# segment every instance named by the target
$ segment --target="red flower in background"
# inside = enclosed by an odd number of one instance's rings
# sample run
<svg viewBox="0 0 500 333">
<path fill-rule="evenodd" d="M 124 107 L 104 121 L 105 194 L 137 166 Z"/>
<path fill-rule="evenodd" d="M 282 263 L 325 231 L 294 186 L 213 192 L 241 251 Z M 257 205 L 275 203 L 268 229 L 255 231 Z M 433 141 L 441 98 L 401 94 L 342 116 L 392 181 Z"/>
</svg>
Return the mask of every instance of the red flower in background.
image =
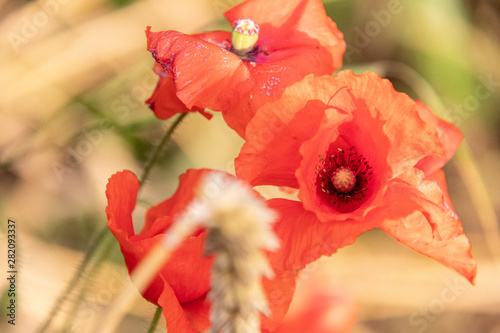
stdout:
<svg viewBox="0 0 500 333">
<path fill-rule="evenodd" d="M 249 0 L 229 10 L 224 14 L 231 24 L 240 19 L 251 19 L 260 26 L 259 38 L 253 50 L 246 54 L 243 60 L 233 52 L 230 32 L 215 31 L 194 35 L 187 35 L 174 31 L 151 32 L 149 26 L 146 32 L 148 40 L 148 49 L 164 70 L 155 70 L 161 77 L 154 94 L 147 101 L 158 118 L 166 119 L 179 112 L 201 111 L 206 108 L 216 111 L 221 111 L 228 125 L 243 137 L 246 126 L 257 110 L 267 102 L 278 98 L 286 87 L 300 80 L 308 74 L 322 75 L 331 74 L 341 66 L 345 44 L 342 33 L 338 30 L 334 22 L 328 17 L 320 0 L 294 0 L 282 2 L 277 7 L 275 2 L 266 0 Z"/>
<path fill-rule="evenodd" d="M 356 324 L 357 312 L 357 304 L 355 298 L 347 292 L 339 290 L 327 290 L 329 289 L 310 286 L 303 292 L 304 296 L 300 298 L 295 297 L 289 312 L 285 317 L 275 333 L 345 333 L 352 332 Z"/>
<path fill-rule="evenodd" d="M 200 229 L 179 246 L 143 295 L 148 300 L 162 307 L 169 332 L 190 333 L 205 331 L 209 326 L 209 314 L 210 304 L 206 297 L 210 287 L 210 281 L 212 258 L 203 256 L 205 241 L 207 235 L 205 229 Z M 108 218 L 108 226 L 119 242 L 128 269 L 131 273 L 134 268 L 155 244 L 162 239 L 164 233 L 171 225 L 178 214 L 194 199 L 196 190 L 206 174 L 213 170 L 204 169 L 200 170 L 190 170 L 181 176 L 178 189 L 172 197 L 149 209 L 146 214 L 145 225 L 140 233 L 135 234 L 132 219 L 132 213 L 136 204 L 139 183 L 135 175 L 128 171 L 118 172 L 109 179 L 106 192 L 108 203 L 106 210 Z M 288 309 L 295 287 L 295 274 L 291 271 L 276 272 L 275 280 L 264 279 L 263 286 L 268 295 L 269 305 L 272 312 L 272 318 L 262 318 L 262 328 L 273 331 Z"/>
<path fill-rule="evenodd" d="M 261 108 L 246 128 L 246 141 L 236 162 L 236 174 L 253 185 L 275 185 L 299 189 L 299 201 L 275 199 L 269 201 L 269 205 L 281 213 L 281 219 L 274 227 L 282 242 L 282 248 L 274 264 L 281 267 L 299 269 L 322 255 L 330 255 L 340 248 L 354 242 L 357 236 L 370 229 L 380 228 L 407 246 L 452 268 L 473 282 L 477 266 L 470 253 L 470 244 L 453 209 L 447 193 L 444 175 L 440 169 L 452 156 L 463 136 L 457 128 L 439 119 L 425 106 L 394 90 L 390 82 L 372 73 L 356 76 L 350 71 L 345 71 L 334 77 L 309 77 L 285 90 L 281 98 Z"/>
</svg>

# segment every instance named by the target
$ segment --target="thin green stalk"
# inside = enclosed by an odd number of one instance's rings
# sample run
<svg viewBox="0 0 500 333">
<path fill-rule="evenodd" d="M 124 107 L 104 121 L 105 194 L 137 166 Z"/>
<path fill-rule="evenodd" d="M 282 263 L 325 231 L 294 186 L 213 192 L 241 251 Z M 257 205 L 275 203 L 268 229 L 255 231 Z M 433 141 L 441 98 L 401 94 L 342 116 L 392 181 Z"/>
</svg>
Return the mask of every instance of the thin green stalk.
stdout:
<svg viewBox="0 0 500 333">
<path fill-rule="evenodd" d="M 154 333 L 155 330 L 159 322 L 162 312 L 162 309 L 159 305 L 156 309 L 154 316 L 150 325 L 147 331 L 147 333 Z"/>
<path fill-rule="evenodd" d="M 91 267 L 90 267 L 86 276 L 86 281 L 91 280 L 93 276 L 110 252 L 113 242 L 112 243 L 113 237 L 110 231 L 100 245 L 101 250 L 97 251 Z M 78 312 L 79 306 L 84 299 L 89 286 L 88 283 L 80 288 L 75 301 L 71 309 L 66 316 L 65 321 L 65 328 L 72 328 L 71 327 Z M 70 329 L 64 331 L 71 331 Z"/>
<path fill-rule="evenodd" d="M 73 290 L 79 285 L 81 280 L 97 268 L 104 259 L 109 251 L 103 251 L 99 251 L 102 247 L 109 248 L 110 241 L 113 239 L 112 235 L 107 227 L 104 227 L 98 235 L 96 240 L 85 254 L 84 258 L 77 271 L 67 286 L 58 298 L 45 321 L 38 330 L 38 333 L 45 333 L 52 323 L 53 320 L 59 312 Z M 152 168 L 157 162 L 161 156 L 162 151 L 164 147 L 170 140 L 174 131 L 181 122 L 187 115 L 187 113 L 183 113 L 177 117 L 165 134 L 159 144 L 156 148 L 151 159 L 147 163 L 140 179 L 140 186 L 142 186 L 149 175 Z M 102 252 L 102 256 L 98 254 Z"/>
<path fill-rule="evenodd" d="M 90 270 L 94 269 L 92 264 L 94 256 L 100 252 L 98 251 L 112 239 L 111 234 L 107 228 L 103 228 L 99 233 L 87 252 L 78 268 L 77 272 L 74 274 L 71 280 L 56 301 L 47 318 L 37 332 L 42 333 L 48 329 L 56 315 L 67 300 L 72 291 L 76 288 L 80 281 L 86 274 L 90 264 Z"/>
<path fill-rule="evenodd" d="M 462 142 L 461 147 L 455 154 L 457 168 L 469 192 L 474 205 L 477 207 L 477 213 L 483 229 L 487 245 L 496 264 L 500 271 L 500 260 L 497 258 L 500 253 L 500 232 L 493 204 L 488 194 L 485 182 L 477 165 L 474 160 L 471 150 L 467 142 Z"/>
<path fill-rule="evenodd" d="M 152 168 L 156 163 L 160 157 L 164 146 L 170 139 L 173 133 L 176 128 L 187 115 L 189 113 L 182 113 L 175 120 L 167 131 L 157 147 L 153 155 L 146 165 L 142 176 L 140 179 L 140 184 L 142 185 L 149 175 Z"/>
</svg>

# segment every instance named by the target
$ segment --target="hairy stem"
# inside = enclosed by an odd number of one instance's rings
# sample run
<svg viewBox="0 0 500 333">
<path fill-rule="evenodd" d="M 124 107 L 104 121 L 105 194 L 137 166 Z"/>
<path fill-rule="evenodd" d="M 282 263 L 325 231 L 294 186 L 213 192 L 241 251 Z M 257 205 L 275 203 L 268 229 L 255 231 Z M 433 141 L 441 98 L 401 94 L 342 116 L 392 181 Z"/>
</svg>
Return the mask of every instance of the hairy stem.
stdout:
<svg viewBox="0 0 500 333">
<path fill-rule="evenodd" d="M 45 332 L 50 326 L 53 320 L 61 309 L 63 305 L 67 300 L 72 291 L 79 285 L 82 278 L 86 276 L 90 272 L 94 270 L 97 264 L 96 260 L 93 260 L 95 256 L 104 251 L 100 251 L 103 247 L 107 248 L 106 244 L 110 243 L 111 238 L 112 240 L 111 234 L 107 228 L 103 228 L 99 233 L 87 252 L 73 277 L 56 301 L 47 318 L 37 332 L 41 333 Z"/>
<path fill-rule="evenodd" d="M 187 115 L 189 113 L 181 113 L 175 120 L 167 131 L 158 145 L 150 160 L 149 160 L 144 169 L 144 171 L 140 179 L 140 184 L 142 185 L 148 177 L 152 168 L 160 158 L 162 153 L 163 147 L 169 142 L 174 131 L 177 127 Z"/>
</svg>

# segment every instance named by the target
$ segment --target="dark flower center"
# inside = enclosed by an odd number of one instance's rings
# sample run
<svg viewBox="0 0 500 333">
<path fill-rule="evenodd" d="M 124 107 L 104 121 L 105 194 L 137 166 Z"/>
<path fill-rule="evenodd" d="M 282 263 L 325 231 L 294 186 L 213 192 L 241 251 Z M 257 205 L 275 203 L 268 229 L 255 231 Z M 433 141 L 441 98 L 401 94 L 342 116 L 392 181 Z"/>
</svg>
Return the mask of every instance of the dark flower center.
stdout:
<svg viewBox="0 0 500 333">
<path fill-rule="evenodd" d="M 339 148 L 336 154 L 332 154 L 326 157 L 320 156 L 322 161 L 320 165 L 317 165 L 318 173 L 317 184 L 319 193 L 325 196 L 328 201 L 331 205 L 335 205 L 339 208 L 356 202 L 360 203 L 366 195 L 367 185 L 371 179 L 372 172 L 371 167 L 363 156 L 358 154 L 354 147 L 350 147 L 349 152 Z"/>
<path fill-rule="evenodd" d="M 269 55 L 268 54 L 268 53 L 263 50 L 257 45 L 253 48 L 253 49 L 245 54 L 241 55 L 236 52 L 233 46 L 226 50 L 235 54 L 241 59 L 244 61 L 253 62 L 263 62 L 262 58 Z"/>
</svg>

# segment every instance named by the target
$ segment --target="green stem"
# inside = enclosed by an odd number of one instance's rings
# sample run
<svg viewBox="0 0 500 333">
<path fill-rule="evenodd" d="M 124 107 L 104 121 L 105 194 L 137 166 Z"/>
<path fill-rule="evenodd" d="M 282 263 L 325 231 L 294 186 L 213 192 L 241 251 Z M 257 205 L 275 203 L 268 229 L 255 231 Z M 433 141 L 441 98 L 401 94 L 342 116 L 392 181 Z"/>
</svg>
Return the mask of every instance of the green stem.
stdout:
<svg viewBox="0 0 500 333">
<path fill-rule="evenodd" d="M 71 294 L 71 291 L 75 289 L 88 270 L 92 271 L 95 266 L 89 264 L 96 262 L 92 260 L 94 256 L 100 252 L 99 250 L 112 239 L 111 234 L 107 228 L 103 228 L 99 233 L 87 252 L 72 279 L 56 301 L 45 322 L 41 326 L 37 332 L 42 333 L 46 331 L 61 308 Z"/>
<path fill-rule="evenodd" d="M 155 329 L 158 324 L 162 313 L 162 309 L 159 305 L 156 309 L 154 316 L 150 325 L 148 329 L 147 333 L 154 333 Z"/>
<path fill-rule="evenodd" d="M 187 115 L 189 113 L 182 113 L 175 120 L 167 131 L 157 147 L 153 155 L 146 165 L 142 176 L 140 180 L 140 184 L 142 185 L 149 175 L 152 168 L 160 157 L 164 146 L 170 139 L 173 133 L 176 128 Z"/>
<path fill-rule="evenodd" d="M 94 275 L 98 269 L 110 252 L 111 248 L 113 244 L 113 238 L 111 232 L 108 232 L 105 237 L 99 245 L 101 250 L 97 251 L 94 257 L 92 264 L 89 269 L 85 276 L 85 281 L 91 281 Z M 64 331 L 71 331 L 71 325 L 75 322 L 75 318 L 78 312 L 79 306 L 84 299 L 85 301 L 85 295 L 89 288 L 89 284 L 87 283 L 80 288 L 76 298 L 76 302 L 75 302 L 66 316 L 65 321 L 66 321 L 65 326 L 67 329 Z M 108 228 L 104 228 L 105 230 Z"/>
<path fill-rule="evenodd" d="M 457 168 L 469 192 L 472 201 L 477 210 L 477 214 L 482 227 L 486 243 L 497 267 L 500 271 L 500 260 L 498 256 L 500 252 L 500 232 L 496 214 L 494 207 L 487 190 L 486 184 L 477 165 L 474 160 L 471 150 L 467 142 L 463 141 L 460 147 L 455 154 Z"/>
</svg>

